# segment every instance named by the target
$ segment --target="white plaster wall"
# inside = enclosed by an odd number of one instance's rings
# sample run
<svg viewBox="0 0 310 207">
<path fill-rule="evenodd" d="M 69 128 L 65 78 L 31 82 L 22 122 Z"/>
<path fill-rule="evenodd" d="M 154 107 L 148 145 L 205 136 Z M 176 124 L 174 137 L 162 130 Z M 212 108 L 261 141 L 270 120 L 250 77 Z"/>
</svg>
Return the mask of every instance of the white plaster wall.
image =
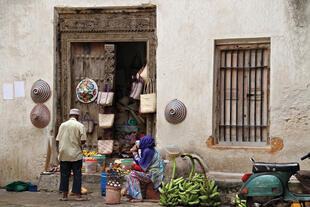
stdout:
<svg viewBox="0 0 310 207">
<path fill-rule="evenodd" d="M 157 137 L 161 146 L 177 143 L 185 151 L 197 153 L 204 158 L 211 170 L 231 172 L 243 172 L 251 170 L 250 155 L 259 161 L 281 162 L 298 161 L 302 155 L 308 153 L 310 144 L 309 137 L 310 128 L 309 123 L 310 96 L 309 79 L 310 74 L 309 53 L 309 30 L 310 10 L 308 1 L 229 0 L 221 1 L 188 1 L 184 0 L 177 3 L 173 1 L 162 1 L 158 8 L 158 43 L 157 58 L 158 94 Z M 205 142 L 212 133 L 212 111 L 214 39 L 241 38 L 253 38 L 255 37 L 271 37 L 271 59 L 270 136 L 283 138 L 284 146 L 282 151 L 272 154 L 263 151 L 243 150 L 216 150 L 207 148 Z M 185 121 L 177 126 L 166 123 L 163 112 L 167 103 L 175 97 L 182 101 L 187 105 L 188 113 Z M 303 168 L 309 168 L 309 162 L 305 161 L 302 165 Z"/>
<path fill-rule="evenodd" d="M 31 125 L 29 114 L 32 109 L 35 105 L 30 96 L 30 90 L 33 83 L 40 78 L 46 81 L 53 87 L 53 32 L 48 29 L 52 29 L 53 20 L 40 9 L 40 5 L 25 1 L 0 1 L 0 26 L 1 30 L 0 35 L 1 39 L 0 46 L 0 51 L 1 61 L 0 68 L 1 74 L 0 79 L 2 83 L 13 83 L 13 81 L 25 81 L 25 98 L 15 98 L 12 100 L 3 100 L 3 95 L 2 84 L 0 93 L 1 97 L 0 106 L 1 117 L 0 146 L 0 185 L 5 185 L 7 182 L 17 180 L 32 181 L 38 177 L 44 166 L 47 141 L 50 137 L 49 132 L 52 127 L 51 123 L 46 129 L 38 129 Z M 52 98 L 46 104 L 51 111 L 52 109 Z"/>
<path fill-rule="evenodd" d="M 1 73 L 0 78 L 1 83 L 11 83 L 15 81 L 25 81 L 25 98 L 15 98 L 12 100 L 3 100 L 3 92 L 1 84 L 0 97 L 1 131 L 0 129 L 0 186 L 6 185 L 9 181 L 20 180 L 36 182 L 40 174 L 44 169 L 48 140 L 52 139 L 51 132 L 53 128 L 53 121 L 45 129 L 39 129 L 33 126 L 30 120 L 30 112 L 35 105 L 30 96 L 31 85 L 38 79 L 42 79 L 48 82 L 53 89 L 54 85 L 54 65 L 55 61 L 54 40 L 54 7 L 93 7 L 97 6 L 130 5 L 137 5 L 148 1 L 121 1 L 104 1 L 98 0 L 94 1 L 80 2 L 74 0 L 68 1 L 20 0 L 0 0 L 0 35 L 1 39 L 0 44 L 0 69 Z M 45 103 L 52 113 L 55 108 L 53 108 L 53 101 L 54 95 Z"/>
<path fill-rule="evenodd" d="M 310 80 L 309 39 L 309 4 L 305 3 L 301 7 L 292 0 L 288 1 L 280 0 L 162 0 L 90 0 L 86 1 L 66 0 L 0 0 L 0 59 L 1 83 L 13 83 L 13 81 L 25 81 L 26 98 L 16 98 L 12 100 L 3 100 L 3 93 L 0 89 L 0 108 L 1 120 L 0 143 L 0 186 L 4 186 L 7 182 L 15 180 L 25 180 L 34 182 L 44 167 L 47 142 L 51 137 L 52 122 L 44 129 L 36 129 L 30 122 L 29 115 L 34 105 L 30 97 L 30 90 L 33 83 L 40 78 L 48 82 L 54 88 L 54 7 L 128 6 L 149 3 L 157 5 L 157 34 L 158 38 L 157 59 L 158 112 L 157 117 L 157 139 L 159 146 L 176 143 L 185 151 L 195 152 L 202 156 L 212 170 L 238 172 L 250 170 L 249 155 L 263 161 L 295 161 L 309 149 L 310 143 L 309 138 Z M 237 38 L 250 38 L 252 37 L 271 37 L 271 137 L 281 137 L 284 141 L 284 149 L 278 153 L 270 154 L 260 151 L 227 150 L 221 151 L 207 148 L 205 142 L 212 132 L 213 57 L 214 39 Z M 180 125 L 172 125 L 166 122 L 164 115 L 165 105 L 175 97 L 184 102 L 188 110 L 187 118 Z M 51 112 L 55 109 L 53 105 L 53 96 L 46 103 Z M 303 167 L 310 167 L 309 163 Z"/>
</svg>

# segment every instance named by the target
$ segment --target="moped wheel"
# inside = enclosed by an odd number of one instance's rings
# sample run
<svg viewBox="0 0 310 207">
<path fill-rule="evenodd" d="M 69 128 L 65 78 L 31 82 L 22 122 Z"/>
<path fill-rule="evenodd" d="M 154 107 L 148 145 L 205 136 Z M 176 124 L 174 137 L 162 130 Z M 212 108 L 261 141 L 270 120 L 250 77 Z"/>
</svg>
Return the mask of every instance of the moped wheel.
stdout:
<svg viewBox="0 0 310 207">
<path fill-rule="evenodd" d="M 291 205 L 291 203 L 285 202 L 281 202 L 283 203 L 279 203 L 275 206 L 278 207 L 290 207 Z"/>
<path fill-rule="evenodd" d="M 269 203 L 263 202 L 263 203 L 256 200 L 256 201 L 251 198 L 247 198 L 247 205 L 245 206 L 250 207 L 260 207 L 264 206 L 271 207 L 290 207 L 291 203 L 289 202 L 284 202 L 283 200 L 279 201 L 274 201 Z"/>
<path fill-rule="evenodd" d="M 261 204 L 257 202 L 256 202 L 251 198 L 247 198 L 246 206 L 249 207 L 257 207 L 261 206 Z"/>
</svg>

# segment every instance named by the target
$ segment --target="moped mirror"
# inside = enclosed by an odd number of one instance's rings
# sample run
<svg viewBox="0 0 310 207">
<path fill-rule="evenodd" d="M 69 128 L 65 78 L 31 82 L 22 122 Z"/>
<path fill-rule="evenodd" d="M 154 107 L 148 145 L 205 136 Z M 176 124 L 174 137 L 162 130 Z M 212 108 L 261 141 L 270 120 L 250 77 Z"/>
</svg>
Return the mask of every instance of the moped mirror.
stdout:
<svg viewBox="0 0 310 207">
<path fill-rule="evenodd" d="M 255 161 L 251 156 L 250 160 L 254 165 L 255 163 Z"/>
<path fill-rule="evenodd" d="M 300 159 L 303 160 L 310 157 L 310 153 L 307 154 Z"/>
</svg>

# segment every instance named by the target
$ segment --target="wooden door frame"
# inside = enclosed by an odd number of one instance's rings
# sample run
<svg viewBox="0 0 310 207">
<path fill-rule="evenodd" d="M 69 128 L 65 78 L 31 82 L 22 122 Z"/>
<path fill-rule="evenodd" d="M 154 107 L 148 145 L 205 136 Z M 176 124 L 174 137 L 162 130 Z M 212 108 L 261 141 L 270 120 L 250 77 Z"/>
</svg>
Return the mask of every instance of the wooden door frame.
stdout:
<svg viewBox="0 0 310 207">
<path fill-rule="evenodd" d="M 55 51 L 56 55 L 54 91 L 54 105 L 56 106 L 54 112 L 55 136 L 59 127 L 62 122 L 68 119 L 71 105 L 71 72 L 70 68 L 71 52 L 72 43 L 79 42 L 146 42 L 147 48 L 147 61 L 149 69 L 149 77 L 156 80 L 156 49 L 157 45 L 156 28 L 156 6 L 151 5 L 146 6 L 132 7 L 114 7 L 92 8 L 55 8 L 55 32 L 56 36 L 55 43 L 56 46 Z M 155 114 L 147 115 L 146 128 L 146 133 L 155 136 Z"/>
</svg>

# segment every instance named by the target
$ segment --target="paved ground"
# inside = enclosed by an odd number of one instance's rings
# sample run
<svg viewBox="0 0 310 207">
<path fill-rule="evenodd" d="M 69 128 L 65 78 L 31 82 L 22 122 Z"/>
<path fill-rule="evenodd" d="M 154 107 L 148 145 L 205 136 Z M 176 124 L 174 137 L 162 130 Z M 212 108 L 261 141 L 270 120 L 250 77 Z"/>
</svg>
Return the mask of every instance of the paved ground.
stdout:
<svg viewBox="0 0 310 207">
<path fill-rule="evenodd" d="M 87 201 L 74 201 L 74 197 L 69 197 L 69 201 L 61 201 L 57 200 L 62 196 L 58 193 L 54 192 L 31 192 L 27 191 L 23 192 L 8 192 L 4 189 L 0 189 L 0 206 L 3 207 L 47 207 L 51 206 L 56 207 L 99 207 L 107 206 L 118 207 L 125 207 L 129 206 L 136 207 L 142 207 L 146 206 L 159 207 L 160 205 L 156 203 L 142 202 L 144 203 L 133 203 L 127 202 L 127 199 L 125 198 L 121 200 L 121 204 L 115 205 L 109 205 L 105 204 L 104 197 L 97 193 L 92 193 L 86 196 L 91 200 Z"/>
<path fill-rule="evenodd" d="M 159 204 L 146 202 L 140 203 L 135 203 L 135 204 L 128 202 L 126 198 L 123 199 L 119 205 L 106 205 L 105 202 L 104 197 L 97 193 L 92 193 L 86 196 L 91 200 L 87 201 L 74 201 L 74 197 L 69 197 L 69 201 L 59 201 L 60 194 L 55 192 L 31 192 L 27 191 L 23 192 L 8 192 L 4 189 L 0 189 L 0 206 L 9 207 L 46 207 L 50 206 L 59 207 L 98 207 L 107 206 L 120 207 L 131 206 L 136 207 L 151 206 L 156 207 L 160 206 Z"/>
</svg>

